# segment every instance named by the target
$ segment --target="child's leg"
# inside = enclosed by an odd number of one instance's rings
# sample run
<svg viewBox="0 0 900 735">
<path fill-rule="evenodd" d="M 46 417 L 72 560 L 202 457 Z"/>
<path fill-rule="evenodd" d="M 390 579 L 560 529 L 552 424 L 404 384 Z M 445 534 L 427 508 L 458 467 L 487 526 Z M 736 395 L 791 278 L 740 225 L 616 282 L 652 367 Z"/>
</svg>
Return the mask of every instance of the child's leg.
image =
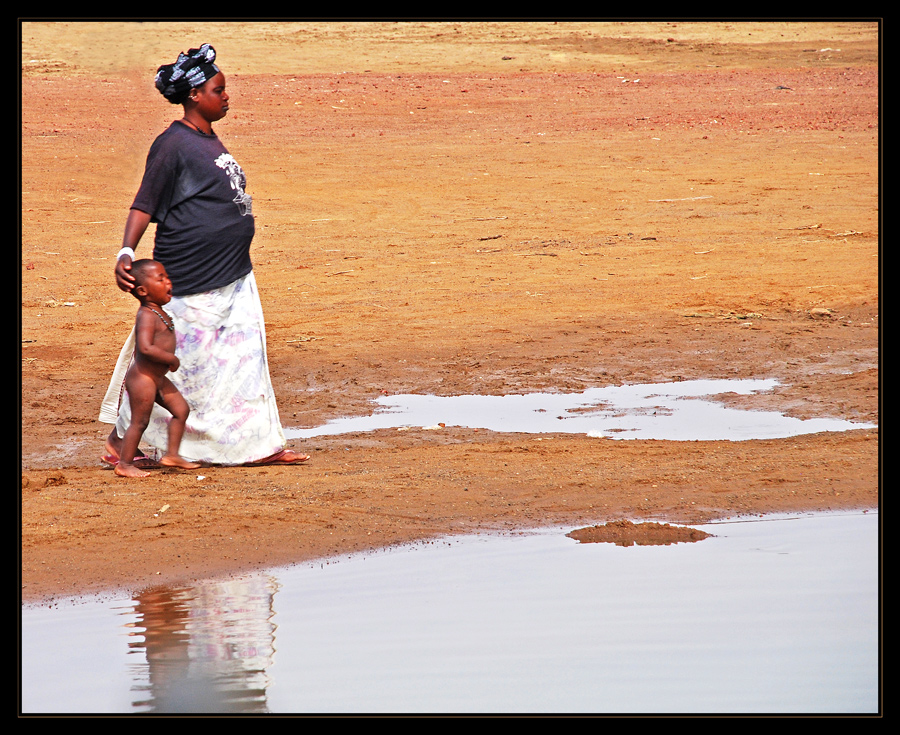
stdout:
<svg viewBox="0 0 900 735">
<path fill-rule="evenodd" d="M 128 393 L 131 410 L 131 422 L 123 437 L 119 460 L 115 468 L 116 475 L 132 477 L 143 477 L 149 474 L 134 467 L 133 463 L 140 440 L 149 423 L 151 411 L 155 401 L 156 386 L 153 380 L 135 371 L 131 371 L 126 377 L 126 389 Z"/>
<path fill-rule="evenodd" d="M 159 462 L 168 466 L 175 466 L 190 469 L 199 468 L 200 464 L 188 461 L 180 457 L 179 451 L 190 409 L 185 399 L 168 378 L 164 377 L 158 393 L 157 401 L 173 415 L 169 423 L 168 430 L 168 443 L 166 455 Z"/>
</svg>

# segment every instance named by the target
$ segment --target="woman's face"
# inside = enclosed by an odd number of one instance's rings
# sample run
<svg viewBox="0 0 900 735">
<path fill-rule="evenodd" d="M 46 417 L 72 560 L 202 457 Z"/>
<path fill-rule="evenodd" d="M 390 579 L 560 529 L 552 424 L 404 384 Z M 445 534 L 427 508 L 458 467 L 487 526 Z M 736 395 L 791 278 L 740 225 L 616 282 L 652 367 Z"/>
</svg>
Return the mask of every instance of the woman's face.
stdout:
<svg viewBox="0 0 900 735">
<path fill-rule="evenodd" d="M 201 87 L 197 88 L 191 97 L 195 102 L 198 110 L 204 119 L 210 122 L 214 122 L 221 119 L 227 114 L 229 107 L 228 103 L 229 97 L 225 89 L 226 85 L 224 73 L 219 72 Z"/>
</svg>

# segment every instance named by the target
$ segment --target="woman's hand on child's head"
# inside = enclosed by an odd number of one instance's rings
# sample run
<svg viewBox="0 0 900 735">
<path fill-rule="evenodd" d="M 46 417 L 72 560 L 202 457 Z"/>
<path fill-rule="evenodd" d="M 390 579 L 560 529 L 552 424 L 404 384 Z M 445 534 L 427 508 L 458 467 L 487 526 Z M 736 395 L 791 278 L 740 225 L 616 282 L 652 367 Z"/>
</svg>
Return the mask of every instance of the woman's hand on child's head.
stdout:
<svg viewBox="0 0 900 735">
<path fill-rule="evenodd" d="M 119 258 L 116 264 L 115 271 L 116 282 L 119 288 L 124 291 L 130 293 L 134 286 L 134 278 L 131 273 L 131 266 L 132 260 L 126 255 Z"/>
</svg>

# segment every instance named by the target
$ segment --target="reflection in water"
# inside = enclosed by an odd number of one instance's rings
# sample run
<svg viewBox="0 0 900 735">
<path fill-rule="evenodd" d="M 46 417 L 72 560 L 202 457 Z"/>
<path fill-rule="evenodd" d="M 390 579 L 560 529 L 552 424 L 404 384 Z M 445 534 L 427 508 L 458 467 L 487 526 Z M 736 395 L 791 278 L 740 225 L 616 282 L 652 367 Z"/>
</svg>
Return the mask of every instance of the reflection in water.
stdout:
<svg viewBox="0 0 900 735">
<path fill-rule="evenodd" d="M 693 529 L 709 535 L 703 542 L 653 546 L 576 542 L 559 528 L 501 537 L 460 537 L 185 587 L 151 590 L 138 596 L 22 609 L 22 713 L 487 713 L 587 712 L 872 713 L 879 709 L 879 526 L 877 512 L 734 519 Z"/>
<path fill-rule="evenodd" d="M 149 589 L 136 597 L 134 610 L 138 618 L 129 646 L 130 653 L 143 653 L 146 661 L 133 666 L 134 691 L 140 693 L 133 706 L 142 711 L 176 713 L 186 712 L 261 713 L 267 711 L 268 668 L 272 662 L 274 647 L 273 599 L 278 584 L 268 576 L 205 583 L 194 587 Z"/>
</svg>

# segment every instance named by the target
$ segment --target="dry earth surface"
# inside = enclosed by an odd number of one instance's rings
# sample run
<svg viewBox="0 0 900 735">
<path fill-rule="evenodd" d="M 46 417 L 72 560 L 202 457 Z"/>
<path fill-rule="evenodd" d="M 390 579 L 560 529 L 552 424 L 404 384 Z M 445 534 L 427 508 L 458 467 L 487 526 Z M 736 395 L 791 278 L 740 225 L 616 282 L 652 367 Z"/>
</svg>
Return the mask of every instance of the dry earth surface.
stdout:
<svg viewBox="0 0 900 735">
<path fill-rule="evenodd" d="M 368 414 L 378 395 L 412 393 L 449 395 L 581 391 L 587 387 L 700 378 L 777 378 L 781 387 L 751 403 L 799 417 L 831 417 L 879 423 L 879 68 L 877 23 L 188 23 L 26 22 L 21 25 L 21 589 L 23 601 L 171 583 L 465 532 L 500 531 L 559 524 L 562 532 L 624 519 L 686 524 L 739 514 L 878 507 L 879 431 L 874 429 L 738 442 L 618 441 L 563 434 L 537 436 L 448 427 L 438 431 L 388 430 L 291 442 L 313 456 L 305 466 L 158 471 L 142 481 L 118 478 L 99 461 L 109 427 L 96 419 L 112 368 L 135 314 L 134 300 L 115 287 L 112 267 L 149 144 L 178 113 L 152 88 L 155 69 L 189 47 L 210 41 L 227 76 L 232 111 L 215 129 L 247 173 L 258 225 L 252 253 L 266 314 L 272 374 L 285 427 L 316 427 L 335 417 Z"/>
</svg>

